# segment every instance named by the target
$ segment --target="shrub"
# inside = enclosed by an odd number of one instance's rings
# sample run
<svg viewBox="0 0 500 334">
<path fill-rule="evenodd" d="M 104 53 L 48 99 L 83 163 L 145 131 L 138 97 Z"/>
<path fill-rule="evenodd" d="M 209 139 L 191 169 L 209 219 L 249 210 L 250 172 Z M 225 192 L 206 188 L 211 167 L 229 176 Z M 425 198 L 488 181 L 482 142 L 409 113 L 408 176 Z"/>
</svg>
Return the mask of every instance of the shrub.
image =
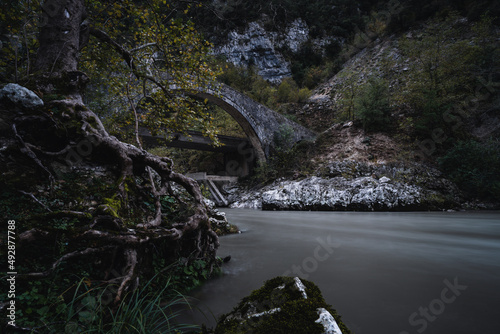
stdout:
<svg viewBox="0 0 500 334">
<path fill-rule="evenodd" d="M 443 113 L 452 106 L 444 103 L 443 100 L 435 90 L 430 89 L 421 91 L 422 98 L 419 114 L 415 116 L 414 131 L 415 137 L 425 139 L 429 137 L 433 129 L 440 128 L 446 129 L 448 128 L 443 118 Z"/>
<path fill-rule="evenodd" d="M 305 103 L 307 100 L 311 95 L 311 91 L 307 88 L 301 88 L 298 92 L 298 102 Z"/>
<path fill-rule="evenodd" d="M 500 200 L 500 142 L 497 140 L 491 140 L 485 143 L 481 143 L 473 140 L 459 142 L 443 157 L 438 160 L 441 170 L 464 191 L 470 195 L 480 198 Z"/>
<path fill-rule="evenodd" d="M 297 85 L 294 80 L 290 78 L 285 78 L 279 86 L 277 90 L 277 101 L 282 103 L 291 102 L 298 102 L 298 89 Z"/>
<path fill-rule="evenodd" d="M 355 111 L 357 116 L 362 122 L 365 130 L 382 130 L 389 122 L 390 110 L 388 90 L 388 87 L 385 81 L 381 79 L 371 78 L 368 83 L 368 84 L 355 99 Z"/>
</svg>

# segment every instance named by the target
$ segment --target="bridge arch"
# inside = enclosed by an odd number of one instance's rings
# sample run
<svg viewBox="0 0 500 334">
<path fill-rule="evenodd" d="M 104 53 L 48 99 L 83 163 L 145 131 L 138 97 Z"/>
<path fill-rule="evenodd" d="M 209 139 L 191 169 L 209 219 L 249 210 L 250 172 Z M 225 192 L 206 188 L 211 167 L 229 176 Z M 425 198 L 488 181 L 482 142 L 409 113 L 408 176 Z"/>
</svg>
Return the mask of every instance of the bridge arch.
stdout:
<svg viewBox="0 0 500 334">
<path fill-rule="evenodd" d="M 266 161 L 274 144 L 274 137 L 283 125 L 290 127 L 293 131 L 292 139 L 294 143 L 304 140 L 311 140 L 316 137 L 315 133 L 308 129 L 292 121 L 273 110 L 259 103 L 242 93 L 224 84 L 220 84 L 217 91 L 211 89 L 207 89 L 189 93 L 188 94 L 194 97 L 206 100 L 220 107 L 236 120 L 236 121 L 243 129 L 255 151 L 258 160 L 262 161 Z"/>
</svg>

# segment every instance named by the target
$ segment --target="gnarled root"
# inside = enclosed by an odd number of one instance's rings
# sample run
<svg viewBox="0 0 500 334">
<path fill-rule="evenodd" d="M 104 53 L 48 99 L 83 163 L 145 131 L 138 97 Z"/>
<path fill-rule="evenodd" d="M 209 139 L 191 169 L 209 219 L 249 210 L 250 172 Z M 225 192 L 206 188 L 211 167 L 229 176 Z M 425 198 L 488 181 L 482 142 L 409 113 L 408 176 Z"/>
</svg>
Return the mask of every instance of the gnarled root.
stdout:
<svg viewBox="0 0 500 334">
<path fill-rule="evenodd" d="M 49 177 L 52 184 L 55 173 L 50 171 L 46 162 L 54 160 L 70 151 L 75 142 L 89 140 L 96 149 L 94 155 L 86 156 L 85 160 L 102 164 L 102 156 L 115 158 L 113 168 L 119 167 L 117 175 L 117 194 L 124 205 L 128 205 L 127 188 L 128 182 L 134 183 L 135 189 L 154 199 L 155 211 L 153 218 L 145 223 L 134 228 L 125 227 L 121 219 L 116 217 L 98 215 L 90 218 L 86 213 L 67 210 L 53 212 L 27 190 L 22 193 L 40 205 L 44 206 L 47 215 L 55 215 L 74 219 L 76 215 L 79 222 L 79 231 L 70 237 L 69 245 L 77 245 L 52 263 L 45 271 L 29 273 L 22 276 L 28 279 L 46 277 L 69 260 L 88 257 L 113 259 L 106 263 L 111 266 L 106 272 L 121 272 L 113 278 L 108 275 L 103 276 L 104 281 L 111 279 L 118 284 L 118 289 L 114 298 L 115 304 L 120 303 L 127 292 L 132 291 L 138 286 L 138 278 L 141 273 L 150 269 L 143 267 L 149 262 L 145 255 L 166 244 L 174 250 L 176 246 L 189 248 L 183 252 L 208 261 L 211 269 L 216 262 L 216 251 L 219 245 L 217 236 L 211 229 L 203 196 L 197 182 L 183 175 L 173 171 L 173 163 L 170 159 L 156 156 L 144 150 L 123 142 L 109 135 L 96 115 L 84 107 L 79 99 L 56 101 L 59 106 L 63 104 L 67 114 L 74 120 L 78 120 L 78 127 L 73 121 L 67 136 L 67 143 L 63 143 L 59 148 L 38 146 L 28 143 L 13 126 L 12 130 L 24 154 L 28 155 Z M 171 193 L 170 183 L 175 183 L 184 189 L 191 196 L 192 214 L 185 220 L 168 227 L 162 225 L 161 196 Z M 52 231 L 35 228 L 20 234 L 19 247 L 25 247 L 36 241 L 55 239 Z M 64 120 L 59 120 L 58 126 L 64 125 Z"/>
</svg>

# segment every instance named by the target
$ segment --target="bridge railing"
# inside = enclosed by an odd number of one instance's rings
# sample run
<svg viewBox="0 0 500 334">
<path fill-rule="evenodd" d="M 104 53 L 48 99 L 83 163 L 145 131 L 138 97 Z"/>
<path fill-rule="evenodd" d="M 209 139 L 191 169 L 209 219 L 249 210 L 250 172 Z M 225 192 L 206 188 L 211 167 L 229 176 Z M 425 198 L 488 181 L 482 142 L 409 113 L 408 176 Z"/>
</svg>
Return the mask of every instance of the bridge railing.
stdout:
<svg viewBox="0 0 500 334">
<path fill-rule="evenodd" d="M 229 176 L 209 175 L 205 172 L 199 172 L 197 173 L 191 173 L 185 174 L 189 177 L 201 183 L 205 184 L 210 192 L 215 203 L 219 206 L 228 206 L 229 202 L 221 192 L 215 182 L 225 182 L 234 183 L 238 181 L 238 177 L 234 176 Z"/>
</svg>

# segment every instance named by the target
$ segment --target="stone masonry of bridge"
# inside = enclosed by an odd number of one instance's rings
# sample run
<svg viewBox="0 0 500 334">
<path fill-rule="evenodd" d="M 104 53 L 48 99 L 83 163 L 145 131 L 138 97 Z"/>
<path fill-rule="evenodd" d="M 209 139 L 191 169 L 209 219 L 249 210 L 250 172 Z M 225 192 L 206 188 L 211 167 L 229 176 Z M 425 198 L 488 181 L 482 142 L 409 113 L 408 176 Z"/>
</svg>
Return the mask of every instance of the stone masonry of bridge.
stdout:
<svg viewBox="0 0 500 334">
<path fill-rule="evenodd" d="M 208 89 L 190 94 L 198 98 L 205 99 L 219 106 L 234 118 L 242 128 L 246 134 L 256 153 L 258 160 L 265 161 L 268 157 L 273 148 L 275 135 L 283 126 L 289 127 L 292 131 L 292 141 L 295 143 L 305 140 L 314 140 L 316 136 L 314 132 L 292 121 L 273 110 L 255 101 L 249 97 L 226 85 L 221 84 L 217 91 Z"/>
</svg>

